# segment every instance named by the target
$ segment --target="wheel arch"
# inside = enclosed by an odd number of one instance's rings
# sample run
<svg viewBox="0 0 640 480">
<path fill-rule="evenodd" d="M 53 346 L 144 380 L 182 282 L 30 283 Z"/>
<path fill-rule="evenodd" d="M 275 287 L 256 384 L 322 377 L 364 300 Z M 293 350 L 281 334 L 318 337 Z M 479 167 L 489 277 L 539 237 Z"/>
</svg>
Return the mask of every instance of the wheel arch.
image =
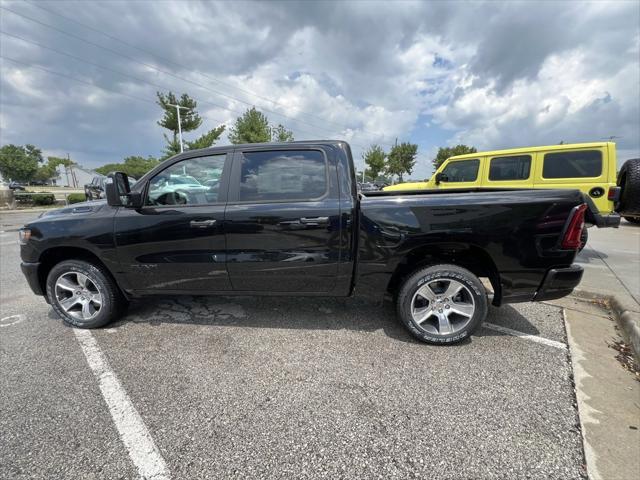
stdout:
<svg viewBox="0 0 640 480">
<path fill-rule="evenodd" d="M 40 265 L 38 269 L 38 280 L 43 292 L 46 292 L 46 285 L 47 277 L 52 268 L 59 263 L 66 260 L 82 260 L 100 266 L 111 278 L 122 294 L 125 294 L 120 287 L 113 274 L 101 259 L 94 253 L 87 249 L 80 247 L 57 246 L 44 250 L 40 255 Z"/>
<path fill-rule="evenodd" d="M 483 249 L 475 245 L 430 244 L 413 249 L 404 256 L 398 264 L 387 286 L 387 291 L 395 296 L 399 290 L 404 280 L 414 272 L 428 266 L 440 264 L 452 264 L 465 268 L 478 277 L 487 277 L 494 291 L 493 305 L 500 306 L 502 295 L 500 277 L 497 268 L 490 255 Z"/>
</svg>

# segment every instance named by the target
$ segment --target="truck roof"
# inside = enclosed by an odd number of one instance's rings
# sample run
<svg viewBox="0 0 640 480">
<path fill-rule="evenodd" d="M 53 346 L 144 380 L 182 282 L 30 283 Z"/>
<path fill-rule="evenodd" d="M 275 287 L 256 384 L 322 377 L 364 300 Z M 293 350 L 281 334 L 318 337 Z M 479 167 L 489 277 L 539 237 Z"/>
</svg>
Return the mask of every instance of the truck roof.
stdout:
<svg viewBox="0 0 640 480">
<path fill-rule="evenodd" d="M 480 156 L 485 156 L 509 154 L 517 154 L 541 151 L 558 150 L 582 148 L 589 148 L 604 147 L 608 145 L 615 145 L 615 142 L 593 142 L 589 143 L 560 144 L 554 145 L 530 147 L 521 147 L 517 148 L 479 152 L 453 156 L 448 159 L 457 159 L 476 158 Z"/>
</svg>

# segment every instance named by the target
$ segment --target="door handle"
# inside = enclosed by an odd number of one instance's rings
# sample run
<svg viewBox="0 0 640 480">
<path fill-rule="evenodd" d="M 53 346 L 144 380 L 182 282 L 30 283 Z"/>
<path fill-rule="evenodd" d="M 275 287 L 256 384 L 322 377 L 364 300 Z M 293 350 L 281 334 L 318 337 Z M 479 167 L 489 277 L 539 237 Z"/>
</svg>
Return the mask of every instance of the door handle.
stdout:
<svg viewBox="0 0 640 480">
<path fill-rule="evenodd" d="M 329 222 L 329 217 L 303 217 L 299 219 L 299 220 L 301 224 L 309 225 L 312 224 L 328 224 Z"/>
<path fill-rule="evenodd" d="M 190 221 L 190 227 L 193 228 L 206 228 L 211 227 L 215 225 L 217 221 L 214 219 L 210 219 L 206 220 L 200 220 L 202 221 L 194 220 Z"/>
</svg>

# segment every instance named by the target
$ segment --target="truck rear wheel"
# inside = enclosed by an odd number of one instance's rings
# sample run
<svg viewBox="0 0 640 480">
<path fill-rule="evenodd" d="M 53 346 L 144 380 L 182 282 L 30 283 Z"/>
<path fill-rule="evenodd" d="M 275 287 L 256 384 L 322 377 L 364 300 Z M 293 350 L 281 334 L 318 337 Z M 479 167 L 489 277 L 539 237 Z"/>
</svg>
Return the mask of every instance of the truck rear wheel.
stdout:
<svg viewBox="0 0 640 480">
<path fill-rule="evenodd" d="M 615 210 L 625 217 L 630 216 L 640 216 L 640 159 L 630 159 L 625 162 L 622 167 L 619 174 L 617 183 L 621 188 L 620 201 Z"/>
<path fill-rule="evenodd" d="M 397 313 L 412 335 L 424 342 L 434 344 L 457 343 L 470 336 L 481 324 L 486 317 L 488 309 L 486 291 L 480 280 L 468 270 L 455 265 L 442 264 L 421 269 L 406 279 L 401 288 L 397 300 Z"/>
<path fill-rule="evenodd" d="M 47 277 L 46 292 L 50 303 L 58 315 L 67 323 L 75 327 L 84 328 L 99 328 L 115 320 L 123 310 L 126 302 L 111 276 L 100 266 L 80 260 L 67 260 L 59 263 L 52 268 Z"/>
</svg>

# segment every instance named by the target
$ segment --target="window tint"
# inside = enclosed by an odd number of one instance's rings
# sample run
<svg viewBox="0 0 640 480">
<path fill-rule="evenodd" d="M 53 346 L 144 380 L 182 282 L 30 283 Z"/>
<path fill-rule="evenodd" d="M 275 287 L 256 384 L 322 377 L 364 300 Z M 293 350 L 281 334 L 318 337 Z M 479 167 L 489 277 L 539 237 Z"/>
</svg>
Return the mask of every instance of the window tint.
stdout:
<svg viewBox="0 0 640 480">
<path fill-rule="evenodd" d="M 320 151 L 306 150 L 288 150 L 282 151 L 245 152 L 242 161 L 240 185 L 240 201 L 259 201 L 300 200 L 311 199 L 321 197 L 327 190 L 326 160 Z"/>
<path fill-rule="evenodd" d="M 448 164 L 442 172 L 448 178 L 444 181 L 451 182 L 468 182 L 477 180 L 479 165 L 480 161 L 477 159 L 472 160 L 455 161 Z"/>
<path fill-rule="evenodd" d="M 156 175 L 150 181 L 146 201 L 146 205 L 194 205 L 209 204 L 218 202 L 219 187 L 226 155 L 222 154 L 212 156 L 200 157 L 187 159 L 172 165 Z"/>
<path fill-rule="evenodd" d="M 489 179 L 495 181 L 518 180 L 524 180 L 529 178 L 530 174 L 531 160 L 531 156 L 527 155 L 518 155 L 520 156 L 515 156 L 492 158 L 490 162 Z"/>
<path fill-rule="evenodd" d="M 602 156 L 600 151 L 594 150 L 586 150 L 582 151 L 562 152 L 545 154 L 543 168 L 543 177 L 548 179 L 555 178 L 599 177 L 602 172 Z"/>
</svg>

